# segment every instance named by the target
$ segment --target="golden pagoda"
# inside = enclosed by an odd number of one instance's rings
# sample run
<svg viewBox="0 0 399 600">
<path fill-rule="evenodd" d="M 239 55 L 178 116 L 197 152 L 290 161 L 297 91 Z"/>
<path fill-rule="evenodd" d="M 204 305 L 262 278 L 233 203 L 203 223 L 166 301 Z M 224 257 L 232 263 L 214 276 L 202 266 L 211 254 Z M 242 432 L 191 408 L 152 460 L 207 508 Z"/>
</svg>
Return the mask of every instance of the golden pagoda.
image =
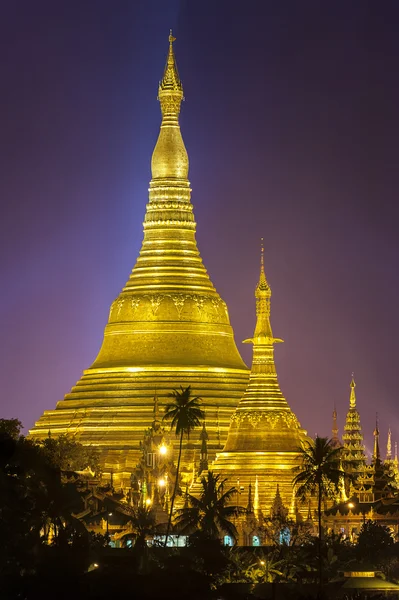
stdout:
<svg viewBox="0 0 399 600">
<path fill-rule="evenodd" d="M 360 416 L 356 404 L 356 395 L 355 390 L 356 384 L 352 373 L 352 379 L 350 385 L 350 389 L 349 410 L 347 414 L 344 429 L 344 433 L 342 436 L 344 452 L 344 459 L 350 461 L 353 465 L 352 469 L 358 476 L 365 470 L 366 462 L 365 447 L 364 447 L 362 430 L 360 422 Z"/>
<path fill-rule="evenodd" d="M 145 430 L 151 425 L 155 389 L 161 405 L 174 388 L 191 385 L 194 394 L 202 398 L 206 416 L 209 437 L 208 450 L 210 458 L 214 458 L 216 450 L 222 449 L 227 436 L 231 416 L 247 384 L 248 370 L 237 349 L 226 305 L 215 289 L 202 262 L 195 238 L 196 228 L 188 176 L 189 162 L 179 125 L 180 106 L 183 99 L 183 88 L 178 72 L 173 49 L 174 37 L 170 34 L 167 61 L 158 92 L 162 118 L 159 136 L 153 152 L 151 164 L 152 176 L 144 223 L 144 238 L 138 259 L 123 290 L 112 304 L 100 352 L 92 365 L 54 410 L 46 411 L 30 432 L 32 438 L 44 438 L 49 432 L 55 436 L 68 432 L 77 434 L 80 443 L 97 445 L 103 452 L 104 471 L 114 473 L 128 485 L 130 474 L 140 455 L 139 447 Z M 183 463 L 188 469 L 195 451 L 201 450 L 201 440 L 191 439 L 183 455 Z"/>
<path fill-rule="evenodd" d="M 235 485 L 238 478 L 240 485 L 240 491 L 247 495 L 251 484 L 255 484 L 254 511 L 261 510 L 264 515 L 269 515 L 276 495 L 278 483 L 281 500 L 293 516 L 295 505 L 292 482 L 294 475 L 292 468 L 298 464 L 298 449 L 306 439 L 306 431 L 301 428 L 297 418 L 290 408 L 280 389 L 274 359 L 274 344 L 284 341 L 273 336 L 270 321 L 270 309 L 271 289 L 266 279 L 264 268 L 264 252 L 262 244 L 260 276 L 255 292 L 257 321 L 253 338 L 244 341 L 253 344 L 253 361 L 248 385 L 233 415 L 225 446 L 212 465 L 212 470 L 221 474 L 229 479 L 229 485 Z"/>
</svg>

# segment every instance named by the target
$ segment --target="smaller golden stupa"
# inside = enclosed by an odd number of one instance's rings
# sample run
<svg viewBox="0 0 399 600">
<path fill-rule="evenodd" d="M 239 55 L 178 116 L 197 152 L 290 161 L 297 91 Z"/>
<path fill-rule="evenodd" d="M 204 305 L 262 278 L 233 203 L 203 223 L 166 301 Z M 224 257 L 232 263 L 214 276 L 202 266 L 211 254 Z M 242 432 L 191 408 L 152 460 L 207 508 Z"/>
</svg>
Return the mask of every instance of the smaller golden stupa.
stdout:
<svg viewBox="0 0 399 600">
<path fill-rule="evenodd" d="M 293 516 L 295 509 L 295 505 L 292 482 L 294 475 L 292 470 L 298 460 L 298 450 L 306 438 L 307 432 L 301 428 L 297 418 L 290 408 L 280 389 L 274 361 L 274 344 L 284 341 L 273 336 L 270 321 L 270 306 L 271 290 L 266 278 L 264 268 L 264 251 L 262 242 L 260 277 L 255 293 L 257 321 L 253 338 L 244 341 L 253 344 L 253 361 L 248 386 L 233 415 L 224 449 L 217 457 L 212 467 L 213 471 L 218 472 L 229 479 L 228 484 L 237 486 L 245 499 L 251 483 L 255 485 L 254 512 L 261 510 L 266 515 L 270 513 L 278 485 L 282 501 Z"/>
</svg>

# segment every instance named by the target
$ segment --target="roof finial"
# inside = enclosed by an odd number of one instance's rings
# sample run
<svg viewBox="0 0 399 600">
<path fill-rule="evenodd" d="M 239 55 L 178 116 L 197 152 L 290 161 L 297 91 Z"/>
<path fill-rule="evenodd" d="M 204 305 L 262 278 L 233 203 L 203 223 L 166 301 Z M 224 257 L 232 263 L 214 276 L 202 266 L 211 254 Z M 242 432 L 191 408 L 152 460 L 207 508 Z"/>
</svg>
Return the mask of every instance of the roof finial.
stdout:
<svg viewBox="0 0 399 600">
<path fill-rule="evenodd" d="M 350 398 L 350 407 L 351 409 L 355 409 L 356 407 L 356 399 L 355 390 L 356 384 L 354 380 L 354 374 L 352 371 L 352 379 L 350 385 L 351 389 Z"/>
<path fill-rule="evenodd" d="M 379 437 L 378 418 L 378 413 L 376 413 L 376 426 L 374 432 L 373 431 L 374 437 L 374 447 L 373 458 L 374 462 L 380 461 Z"/>
<path fill-rule="evenodd" d="M 163 77 L 159 85 L 158 98 L 161 104 L 162 115 L 169 114 L 178 116 L 180 109 L 180 105 L 183 98 L 183 87 L 178 72 L 173 47 L 173 43 L 176 39 L 172 34 L 172 30 L 170 30 L 169 41 L 169 47 L 167 59 Z"/>
<path fill-rule="evenodd" d="M 264 239 L 265 238 L 261 237 L 261 267 L 264 267 Z"/>
<path fill-rule="evenodd" d="M 255 295 L 257 298 L 262 295 L 270 298 L 271 294 L 271 290 L 269 285 L 266 279 L 264 268 L 264 239 L 262 236 L 261 241 L 261 257 L 260 276 Z"/>
<path fill-rule="evenodd" d="M 388 432 L 387 446 L 386 459 L 387 461 L 391 461 L 392 459 L 392 449 L 391 434 L 391 430 L 389 427 Z"/>
</svg>

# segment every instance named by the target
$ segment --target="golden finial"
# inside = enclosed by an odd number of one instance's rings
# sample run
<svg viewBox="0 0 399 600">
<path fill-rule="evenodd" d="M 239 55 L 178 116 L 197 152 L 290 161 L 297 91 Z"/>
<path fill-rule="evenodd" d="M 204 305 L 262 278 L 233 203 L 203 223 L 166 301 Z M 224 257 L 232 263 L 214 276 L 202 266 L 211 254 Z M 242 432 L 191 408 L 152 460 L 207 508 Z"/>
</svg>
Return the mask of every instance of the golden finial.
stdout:
<svg viewBox="0 0 399 600">
<path fill-rule="evenodd" d="M 355 390 L 356 384 L 354 380 L 354 374 L 352 371 L 352 379 L 350 385 L 351 390 L 350 397 L 350 408 L 352 409 L 356 408 L 356 397 Z"/>
<path fill-rule="evenodd" d="M 264 239 L 262 236 L 261 241 L 261 257 L 260 276 L 258 284 L 256 290 L 256 297 L 263 296 L 271 297 L 271 290 L 269 285 L 267 282 L 264 269 Z"/>
<path fill-rule="evenodd" d="M 388 431 L 387 448 L 386 456 L 386 460 L 392 460 L 392 449 L 391 434 L 391 430 L 389 427 Z"/>
<path fill-rule="evenodd" d="M 379 438 L 378 417 L 378 413 L 376 413 L 376 425 L 375 429 L 373 433 L 374 437 L 374 449 L 373 456 L 374 460 L 378 460 L 380 459 Z"/>
<path fill-rule="evenodd" d="M 161 103 L 161 108 L 165 102 L 165 98 L 169 98 L 169 103 L 168 108 L 178 113 L 180 109 L 180 103 L 183 98 L 183 91 L 182 84 L 179 77 L 177 66 L 173 49 L 173 43 L 176 39 L 172 34 L 172 30 L 170 30 L 169 41 L 169 47 L 167 59 L 162 81 L 160 82 L 158 96 Z"/>
<path fill-rule="evenodd" d="M 261 241 L 261 265 L 263 268 L 264 264 L 264 239 L 262 236 Z"/>
</svg>

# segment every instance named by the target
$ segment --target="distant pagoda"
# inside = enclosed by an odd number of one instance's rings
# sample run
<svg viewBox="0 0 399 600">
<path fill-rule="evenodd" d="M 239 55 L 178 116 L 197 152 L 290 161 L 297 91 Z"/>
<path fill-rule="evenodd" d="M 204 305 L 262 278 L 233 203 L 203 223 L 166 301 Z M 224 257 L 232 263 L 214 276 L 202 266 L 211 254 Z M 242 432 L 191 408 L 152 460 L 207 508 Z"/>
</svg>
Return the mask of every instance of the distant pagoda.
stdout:
<svg viewBox="0 0 399 600">
<path fill-rule="evenodd" d="M 174 38 L 170 35 L 166 66 L 158 91 L 162 120 L 159 136 L 153 152 L 151 164 L 152 176 L 144 223 L 144 238 L 138 259 L 124 288 L 112 304 L 101 349 L 93 364 L 54 410 L 47 410 L 29 433 L 33 439 L 40 439 L 47 436 L 49 429 L 53 436 L 68 433 L 76 434 L 80 442 L 97 446 L 102 452 L 104 473 L 114 473 L 114 481 L 129 486 L 131 473 L 140 457 L 140 441 L 152 422 L 153 396 L 156 388 L 161 408 L 172 389 L 191 385 L 194 394 L 202 398 L 207 420 L 209 439 L 207 446 L 210 459 L 222 448 L 227 436 L 230 418 L 247 384 L 248 370 L 236 347 L 226 304 L 217 293 L 202 262 L 195 238 L 196 229 L 188 177 L 189 161 L 180 130 L 179 119 L 183 88 L 178 72 L 173 49 Z M 184 445 L 183 469 L 192 468 L 195 451 L 200 452 L 202 441 L 193 439 Z"/>
<path fill-rule="evenodd" d="M 292 482 L 294 474 L 292 470 L 298 461 L 298 449 L 306 439 L 306 432 L 301 427 L 297 418 L 290 408 L 280 389 L 274 361 L 274 345 L 283 341 L 274 337 L 270 323 L 270 309 L 271 289 L 266 279 L 264 268 L 264 254 L 262 246 L 260 277 L 255 293 L 257 321 L 253 338 L 244 341 L 253 344 L 253 360 L 248 386 L 233 415 L 225 447 L 217 457 L 211 468 L 229 479 L 229 484 L 234 486 L 238 478 L 240 482 L 240 489 L 246 496 L 255 481 L 254 511 L 261 510 L 264 515 L 270 514 L 275 498 L 277 482 L 281 502 L 289 508 L 292 516 L 295 507 Z"/>
<path fill-rule="evenodd" d="M 352 470 L 355 475 L 363 473 L 366 466 L 366 462 L 365 447 L 363 441 L 364 440 L 360 421 L 360 416 L 356 406 L 356 396 L 355 389 L 356 385 L 353 376 L 350 385 L 351 392 L 350 390 L 349 410 L 347 414 L 344 428 L 344 432 L 342 436 L 344 450 L 343 455 L 344 460 L 352 461 Z"/>
</svg>

